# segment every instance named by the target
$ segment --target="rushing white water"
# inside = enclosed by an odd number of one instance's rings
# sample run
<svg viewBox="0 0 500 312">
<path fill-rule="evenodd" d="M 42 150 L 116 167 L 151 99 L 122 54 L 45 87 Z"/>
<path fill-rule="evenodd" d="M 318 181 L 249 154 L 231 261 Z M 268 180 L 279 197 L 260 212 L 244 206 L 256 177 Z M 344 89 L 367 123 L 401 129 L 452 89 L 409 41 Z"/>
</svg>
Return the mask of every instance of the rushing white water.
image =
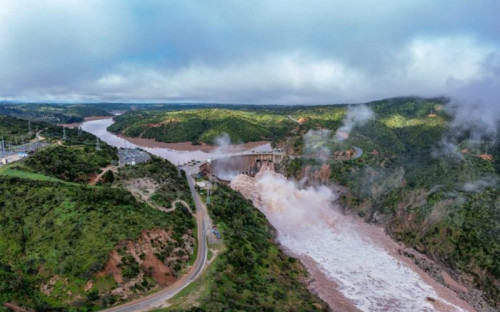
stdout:
<svg viewBox="0 0 500 312">
<path fill-rule="evenodd" d="M 335 197 L 332 191 L 326 187 L 299 189 L 295 183 L 273 172 L 266 171 L 258 173 L 255 179 L 241 175 L 233 179 L 231 187 L 253 200 L 254 204 L 264 213 L 273 226 L 277 229 L 279 242 L 298 257 L 306 256 L 314 261 L 325 275 L 339 285 L 338 290 L 361 311 L 433 311 L 437 310 L 448 311 L 462 311 L 459 307 L 442 298 L 422 277 L 404 263 L 392 255 L 379 242 L 369 238 L 371 229 L 368 225 L 354 222 L 351 218 L 338 213 L 331 204 Z M 437 308 L 431 301 L 439 304 L 442 308 Z"/>
<path fill-rule="evenodd" d="M 105 130 L 114 122 L 111 117 L 107 119 L 94 120 L 84 122 L 81 126 L 83 130 L 95 135 L 108 144 L 116 147 L 129 148 L 139 147 L 153 154 L 168 160 L 174 164 L 182 164 L 192 160 L 206 161 L 208 159 L 214 159 L 248 152 L 248 150 L 235 149 L 228 146 L 218 148 L 209 153 L 198 150 L 190 151 L 182 151 L 166 148 L 155 148 L 139 146 L 130 142 L 111 133 Z M 251 149 L 255 151 L 270 151 L 271 148 L 270 144 L 264 144 Z"/>
</svg>

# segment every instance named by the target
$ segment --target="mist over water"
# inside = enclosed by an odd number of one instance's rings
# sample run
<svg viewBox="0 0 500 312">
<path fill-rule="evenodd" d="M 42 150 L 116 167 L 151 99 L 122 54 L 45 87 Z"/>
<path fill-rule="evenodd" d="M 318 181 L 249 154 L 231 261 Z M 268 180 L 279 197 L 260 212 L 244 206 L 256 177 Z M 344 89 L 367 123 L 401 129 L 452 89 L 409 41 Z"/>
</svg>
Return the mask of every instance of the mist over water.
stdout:
<svg viewBox="0 0 500 312">
<path fill-rule="evenodd" d="M 264 213 L 272 225 L 277 229 L 279 242 L 298 257 L 306 256 L 314 260 L 324 274 L 339 285 L 338 290 L 361 311 L 437 311 L 436 306 L 431 303 L 429 297 L 447 308 L 442 311 L 462 311 L 461 309 L 441 298 L 432 287 L 418 274 L 404 263 L 389 253 L 379 240 L 380 233 L 373 234 L 377 229 L 366 224 L 356 223 L 352 218 L 344 216 L 336 210 L 332 203 L 337 197 L 330 189 L 324 186 L 313 188 L 299 189 L 296 183 L 274 172 L 259 172 L 255 178 L 239 175 L 232 180 L 231 187 L 253 201 L 256 206 Z M 369 238 L 377 237 L 376 241 Z"/>
</svg>

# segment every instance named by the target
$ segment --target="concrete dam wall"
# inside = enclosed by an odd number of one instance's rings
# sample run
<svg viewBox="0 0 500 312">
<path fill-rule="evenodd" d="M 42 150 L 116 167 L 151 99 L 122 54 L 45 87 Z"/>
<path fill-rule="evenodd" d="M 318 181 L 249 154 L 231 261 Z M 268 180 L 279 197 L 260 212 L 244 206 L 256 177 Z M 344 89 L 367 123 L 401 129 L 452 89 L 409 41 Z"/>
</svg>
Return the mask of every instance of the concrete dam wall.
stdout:
<svg viewBox="0 0 500 312">
<path fill-rule="evenodd" d="M 241 174 L 245 174 L 253 177 L 264 166 L 268 167 L 272 170 L 278 169 L 283 159 L 284 155 L 280 153 L 261 153 L 257 154 L 253 154 L 233 156 L 214 160 L 206 163 L 200 166 L 201 173 L 206 176 L 214 176 L 223 182 L 228 182 L 235 176 Z"/>
</svg>

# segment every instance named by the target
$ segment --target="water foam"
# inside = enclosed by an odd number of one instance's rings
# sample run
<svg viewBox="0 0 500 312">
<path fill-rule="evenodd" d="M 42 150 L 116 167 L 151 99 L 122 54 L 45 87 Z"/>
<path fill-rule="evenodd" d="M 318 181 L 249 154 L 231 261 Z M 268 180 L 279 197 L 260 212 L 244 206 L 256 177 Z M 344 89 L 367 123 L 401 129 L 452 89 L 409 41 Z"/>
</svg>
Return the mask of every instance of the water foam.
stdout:
<svg viewBox="0 0 500 312">
<path fill-rule="evenodd" d="M 255 204 L 265 215 L 278 231 L 278 239 L 280 243 L 300 258 L 301 254 L 313 259 L 325 275 L 339 285 L 338 290 L 361 311 L 434 311 L 435 307 L 429 302 L 428 298 L 440 298 L 435 290 L 414 271 L 365 235 L 351 219 L 335 211 L 331 204 L 336 195 L 326 187 L 298 189 L 296 184 L 275 173 L 269 172 L 260 172 L 254 180 L 248 177 L 238 176 L 232 181 L 231 186 L 253 200 Z M 461 309 L 441 299 L 451 311 L 461 311 Z"/>
</svg>

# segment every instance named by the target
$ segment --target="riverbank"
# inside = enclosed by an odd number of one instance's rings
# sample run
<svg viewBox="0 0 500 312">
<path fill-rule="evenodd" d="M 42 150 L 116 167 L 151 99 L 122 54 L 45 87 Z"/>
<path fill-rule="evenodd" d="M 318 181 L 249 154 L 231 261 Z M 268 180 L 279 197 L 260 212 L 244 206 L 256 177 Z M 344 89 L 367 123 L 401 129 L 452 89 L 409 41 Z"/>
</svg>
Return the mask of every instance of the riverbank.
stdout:
<svg viewBox="0 0 500 312">
<path fill-rule="evenodd" d="M 59 124 L 57 125 L 62 126 L 68 128 L 76 128 L 80 127 L 83 123 L 89 121 L 98 120 L 109 119 L 113 117 L 111 116 L 89 116 L 84 118 L 84 121 L 80 122 L 71 123 L 67 124 Z"/>
<path fill-rule="evenodd" d="M 203 143 L 194 145 L 190 142 L 182 142 L 172 143 L 160 142 L 154 139 L 130 137 L 120 134 L 116 135 L 121 138 L 126 140 L 131 143 L 142 147 L 151 148 L 164 148 L 173 150 L 186 151 L 200 151 L 208 153 L 216 150 L 219 146 L 210 145 Z M 232 144 L 231 147 L 232 150 L 246 150 L 255 148 L 266 144 L 270 144 L 270 141 L 256 141 L 252 142 L 238 144 Z"/>
<path fill-rule="evenodd" d="M 451 289 L 442 285 L 428 274 L 411 259 L 403 253 L 404 247 L 394 241 L 380 228 L 366 223 L 351 216 L 343 215 L 337 206 L 330 204 L 336 200 L 337 195 L 326 187 L 300 189 L 295 183 L 278 174 L 270 172 L 261 172 L 254 178 L 242 175 L 235 177 L 230 185 L 235 190 L 239 191 L 248 199 L 252 200 L 255 206 L 265 214 L 269 221 L 277 230 L 278 234 L 277 238 L 284 250 L 301 261 L 306 267 L 312 278 L 309 288 L 327 302 L 334 311 L 440 311 L 444 312 L 459 311 L 477 311 Z M 450 287 L 457 288 L 458 283 L 449 276 L 440 272 Z"/>
<path fill-rule="evenodd" d="M 83 130 L 95 135 L 108 144 L 120 148 L 134 148 L 139 147 L 154 155 L 161 157 L 168 160 L 172 163 L 177 165 L 186 163 L 193 160 L 198 161 L 205 161 L 208 159 L 215 159 L 243 153 L 271 151 L 272 149 L 271 145 L 268 141 L 253 142 L 245 144 L 235 145 L 231 144 L 223 146 L 210 146 L 202 150 L 200 145 L 193 145 L 189 142 L 179 143 L 163 143 L 148 139 L 140 139 L 136 140 L 126 137 L 121 137 L 106 130 L 114 122 L 112 118 L 108 117 L 107 118 L 85 121 L 81 126 Z"/>
</svg>

